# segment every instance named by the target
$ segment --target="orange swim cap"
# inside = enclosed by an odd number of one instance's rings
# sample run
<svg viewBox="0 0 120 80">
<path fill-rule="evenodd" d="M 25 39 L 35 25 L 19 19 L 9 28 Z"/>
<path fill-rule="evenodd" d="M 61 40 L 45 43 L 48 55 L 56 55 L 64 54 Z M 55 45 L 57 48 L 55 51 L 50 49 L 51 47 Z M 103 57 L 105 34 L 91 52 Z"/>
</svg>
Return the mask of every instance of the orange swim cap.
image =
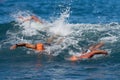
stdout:
<svg viewBox="0 0 120 80">
<path fill-rule="evenodd" d="M 77 61 L 79 59 L 75 56 L 72 56 L 68 59 L 71 61 Z"/>
<path fill-rule="evenodd" d="M 41 51 L 45 50 L 44 49 L 44 45 L 41 43 L 37 43 L 36 46 L 36 50 Z"/>
</svg>

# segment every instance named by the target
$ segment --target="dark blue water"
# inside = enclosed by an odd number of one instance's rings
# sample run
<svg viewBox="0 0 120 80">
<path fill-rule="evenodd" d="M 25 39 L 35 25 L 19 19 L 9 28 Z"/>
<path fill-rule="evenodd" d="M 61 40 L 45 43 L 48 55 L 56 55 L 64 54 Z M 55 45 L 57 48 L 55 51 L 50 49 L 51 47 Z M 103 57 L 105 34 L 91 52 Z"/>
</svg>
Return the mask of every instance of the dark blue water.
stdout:
<svg viewBox="0 0 120 80">
<path fill-rule="evenodd" d="M 3 80 L 119 80 L 120 76 L 120 39 L 120 0 L 0 0 L 0 79 Z M 15 50 L 8 49 L 14 44 L 22 42 L 28 42 L 32 43 L 41 42 L 45 43 L 47 38 L 54 33 L 58 33 L 62 36 L 65 36 L 65 40 L 58 45 L 53 44 L 47 47 L 47 51 L 52 55 L 46 54 L 40 54 L 31 49 L 23 48 L 19 48 Z M 100 41 L 105 41 L 105 47 L 101 48 L 109 52 L 108 56 L 96 56 L 91 59 L 72 62 L 65 60 L 65 58 L 80 52 L 82 48 L 87 48 L 91 44 L 95 43 Z M 46 23 L 42 26 L 47 27 L 47 30 L 41 29 L 41 26 L 36 23 L 26 23 L 21 24 L 17 19 L 18 15 L 35 15 Z"/>
</svg>

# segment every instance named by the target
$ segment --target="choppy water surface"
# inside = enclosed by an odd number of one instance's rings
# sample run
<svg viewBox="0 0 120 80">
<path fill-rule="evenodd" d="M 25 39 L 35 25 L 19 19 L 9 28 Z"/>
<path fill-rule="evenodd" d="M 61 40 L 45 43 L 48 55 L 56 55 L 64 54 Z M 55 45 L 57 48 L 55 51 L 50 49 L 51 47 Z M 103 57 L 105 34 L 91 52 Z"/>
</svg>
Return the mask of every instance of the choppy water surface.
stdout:
<svg viewBox="0 0 120 80">
<path fill-rule="evenodd" d="M 3 80 L 108 80 L 106 79 L 113 80 L 119 80 L 120 66 L 119 62 L 120 62 L 119 56 L 120 48 L 119 44 L 120 42 L 120 23 L 119 25 L 120 19 L 120 1 L 118 0 L 108 0 L 110 1 L 102 0 L 58 0 L 41 0 L 43 1 L 35 0 L 30 0 L 26 1 L 20 0 L 0 0 L 0 79 Z M 76 55 L 84 49 L 88 48 L 89 45 L 99 42 L 100 41 L 105 41 L 105 46 L 101 49 L 107 50 L 109 54 L 107 57 L 102 55 L 93 57 L 92 59 L 83 60 L 74 62 L 67 61 L 65 58 L 72 55 Z M 59 35 L 59 37 L 53 41 L 51 46 L 46 46 L 47 53 L 40 54 L 33 50 L 25 48 L 19 48 L 15 50 L 9 50 L 10 46 L 14 44 L 23 42 L 34 43 L 40 42 L 45 43 L 47 38 L 55 34 Z M 34 21 L 21 22 L 21 20 L 17 17 L 20 16 L 29 17 L 30 15 L 34 15 L 38 17 L 44 24 L 35 23 Z M 59 39 L 64 37 L 64 40 L 58 46 L 56 43 Z"/>
</svg>

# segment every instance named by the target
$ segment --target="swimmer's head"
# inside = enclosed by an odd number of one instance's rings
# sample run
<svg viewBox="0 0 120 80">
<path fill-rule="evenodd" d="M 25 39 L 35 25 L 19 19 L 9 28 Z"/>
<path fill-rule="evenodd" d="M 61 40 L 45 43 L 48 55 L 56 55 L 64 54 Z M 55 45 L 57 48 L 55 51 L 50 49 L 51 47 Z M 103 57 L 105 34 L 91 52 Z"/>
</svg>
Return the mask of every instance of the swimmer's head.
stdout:
<svg viewBox="0 0 120 80">
<path fill-rule="evenodd" d="M 36 46 L 36 50 L 41 51 L 45 50 L 44 49 L 44 45 L 41 43 L 37 43 Z"/>
</svg>

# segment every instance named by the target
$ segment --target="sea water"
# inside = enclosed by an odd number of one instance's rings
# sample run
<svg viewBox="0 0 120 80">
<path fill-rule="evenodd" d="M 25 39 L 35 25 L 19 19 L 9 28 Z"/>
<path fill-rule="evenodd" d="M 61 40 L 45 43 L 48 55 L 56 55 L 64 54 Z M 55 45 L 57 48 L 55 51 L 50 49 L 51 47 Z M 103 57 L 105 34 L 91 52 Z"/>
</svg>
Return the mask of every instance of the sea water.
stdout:
<svg viewBox="0 0 120 80">
<path fill-rule="evenodd" d="M 120 45 L 120 4 L 120 0 L 0 0 L 0 79 L 3 80 L 119 80 L 120 76 L 120 48 L 119 43 Z M 101 55 L 97 55 L 90 59 L 77 61 L 75 62 L 68 61 L 65 59 L 73 55 L 79 55 L 82 51 L 87 49 L 91 45 L 99 42 L 102 41 L 106 44 L 100 49 L 108 51 L 108 56 Z M 54 39 L 50 46 L 49 45 L 45 46 L 47 53 L 43 53 L 41 54 L 31 49 L 28 49 L 24 47 L 21 47 L 14 50 L 10 50 L 10 46 L 19 43 L 30 43 L 35 44 L 38 42 L 46 43 L 48 38 L 57 34 L 57 38 Z M 24 22 L 19 19 L 19 16 L 23 16 L 24 18 L 28 18 L 32 15 L 34 15 L 43 21 L 43 25 L 32 20 Z M 60 44 L 55 44 L 62 38 L 64 39 Z"/>
</svg>

